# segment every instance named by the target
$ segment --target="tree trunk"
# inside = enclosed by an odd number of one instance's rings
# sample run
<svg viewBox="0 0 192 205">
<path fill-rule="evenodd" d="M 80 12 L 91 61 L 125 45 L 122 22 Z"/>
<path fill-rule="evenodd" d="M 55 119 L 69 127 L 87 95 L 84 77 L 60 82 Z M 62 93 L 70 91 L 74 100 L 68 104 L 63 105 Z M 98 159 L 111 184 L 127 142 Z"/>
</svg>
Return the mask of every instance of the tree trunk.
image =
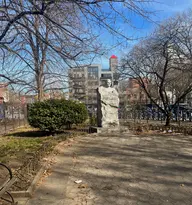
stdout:
<svg viewBox="0 0 192 205">
<path fill-rule="evenodd" d="M 38 71 L 36 75 L 37 75 L 36 79 L 37 83 L 37 87 L 38 101 L 43 101 L 43 92 L 42 77 L 41 72 L 38 68 Z"/>
<path fill-rule="evenodd" d="M 169 112 L 166 116 L 166 122 L 165 126 L 169 126 L 171 121 L 171 113 Z"/>
<path fill-rule="evenodd" d="M 39 85 L 38 88 L 38 101 L 43 101 L 43 90 L 41 85 Z"/>
</svg>

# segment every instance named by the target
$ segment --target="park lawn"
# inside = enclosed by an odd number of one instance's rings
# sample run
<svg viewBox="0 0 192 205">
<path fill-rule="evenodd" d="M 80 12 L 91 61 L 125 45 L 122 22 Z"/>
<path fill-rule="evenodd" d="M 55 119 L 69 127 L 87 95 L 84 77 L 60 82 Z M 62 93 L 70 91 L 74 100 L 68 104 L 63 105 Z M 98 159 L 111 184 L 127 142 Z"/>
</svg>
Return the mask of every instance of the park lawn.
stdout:
<svg viewBox="0 0 192 205">
<path fill-rule="evenodd" d="M 7 164 L 7 165 L 12 167 L 17 168 L 22 165 L 23 161 L 26 159 L 26 155 L 29 153 L 31 154 L 35 153 L 39 150 L 40 150 L 43 145 L 46 144 L 46 149 L 48 153 L 52 151 L 55 146 L 60 142 L 66 139 L 66 134 L 60 134 L 56 137 L 50 136 L 45 136 L 48 134 L 39 131 L 35 129 L 28 127 L 24 128 L 21 128 L 16 130 L 16 131 L 5 136 L 0 136 L 0 162 Z"/>
</svg>

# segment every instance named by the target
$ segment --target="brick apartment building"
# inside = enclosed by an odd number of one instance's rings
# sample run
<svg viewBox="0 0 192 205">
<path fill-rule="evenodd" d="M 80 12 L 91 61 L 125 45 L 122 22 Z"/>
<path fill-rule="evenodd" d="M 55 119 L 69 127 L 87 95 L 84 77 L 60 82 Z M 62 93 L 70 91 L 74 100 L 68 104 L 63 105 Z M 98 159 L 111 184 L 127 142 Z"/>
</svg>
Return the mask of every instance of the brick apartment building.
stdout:
<svg viewBox="0 0 192 205">
<path fill-rule="evenodd" d="M 7 102 L 9 101 L 9 95 L 8 84 L 6 83 L 0 83 L 0 103 Z"/>
<path fill-rule="evenodd" d="M 137 79 L 133 78 L 129 78 L 128 83 L 127 90 L 126 88 L 126 93 L 129 103 L 140 103 L 144 104 L 147 103 L 148 98 L 147 98 L 146 94 L 140 84 L 139 84 Z M 143 78 L 143 82 L 144 82 L 146 88 L 148 88 L 149 82 L 147 78 Z"/>
</svg>

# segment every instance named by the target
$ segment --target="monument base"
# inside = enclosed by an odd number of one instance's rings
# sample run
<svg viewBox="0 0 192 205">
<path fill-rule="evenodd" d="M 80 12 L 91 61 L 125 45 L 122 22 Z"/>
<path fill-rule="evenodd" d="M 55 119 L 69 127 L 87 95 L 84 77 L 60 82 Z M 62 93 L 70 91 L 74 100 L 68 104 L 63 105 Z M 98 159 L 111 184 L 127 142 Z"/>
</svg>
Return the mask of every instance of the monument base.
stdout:
<svg viewBox="0 0 192 205">
<path fill-rule="evenodd" d="M 106 134 L 108 133 L 109 134 L 113 134 L 111 133 L 115 134 L 118 133 L 116 134 L 123 133 L 129 133 L 129 129 L 126 127 L 122 126 L 112 127 L 106 128 L 100 127 L 90 126 L 89 129 L 90 133 Z"/>
</svg>

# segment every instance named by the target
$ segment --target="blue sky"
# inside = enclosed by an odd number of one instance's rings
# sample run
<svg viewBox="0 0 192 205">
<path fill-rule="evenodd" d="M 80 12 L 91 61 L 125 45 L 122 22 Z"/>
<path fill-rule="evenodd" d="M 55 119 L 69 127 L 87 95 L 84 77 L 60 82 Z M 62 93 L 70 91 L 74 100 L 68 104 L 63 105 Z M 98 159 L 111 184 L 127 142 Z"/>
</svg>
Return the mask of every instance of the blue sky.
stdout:
<svg viewBox="0 0 192 205">
<path fill-rule="evenodd" d="M 145 19 L 138 16 L 133 13 L 129 14 L 128 14 L 131 19 L 131 23 L 136 27 L 136 29 L 128 27 L 122 20 L 117 20 L 114 26 L 122 31 L 129 36 L 133 37 L 134 38 L 139 38 L 145 37 L 150 34 L 157 25 L 157 24 L 170 17 L 176 15 L 176 14 L 187 10 L 191 8 L 192 10 L 192 0 L 158 0 L 157 3 L 151 3 L 146 5 L 147 9 L 151 10 L 156 12 L 151 17 L 151 19 L 155 22 L 150 22 Z M 101 41 L 105 43 L 110 49 L 111 47 L 110 51 L 102 57 L 96 60 L 95 63 L 103 64 L 102 65 L 103 69 L 107 69 L 109 66 L 109 57 L 113 54 L 117 55 L 119 58 L 131 47 L 136 43 L 138 42 L 138 40 L 132 41 L 123 41 L 125 42 L 121 46 L 114 48 L 112 48 L 116 43 L 116 38 L 112 37 L 107 31 L 101 31 L 101 38 L 100 36 Z"/>
</svg>

